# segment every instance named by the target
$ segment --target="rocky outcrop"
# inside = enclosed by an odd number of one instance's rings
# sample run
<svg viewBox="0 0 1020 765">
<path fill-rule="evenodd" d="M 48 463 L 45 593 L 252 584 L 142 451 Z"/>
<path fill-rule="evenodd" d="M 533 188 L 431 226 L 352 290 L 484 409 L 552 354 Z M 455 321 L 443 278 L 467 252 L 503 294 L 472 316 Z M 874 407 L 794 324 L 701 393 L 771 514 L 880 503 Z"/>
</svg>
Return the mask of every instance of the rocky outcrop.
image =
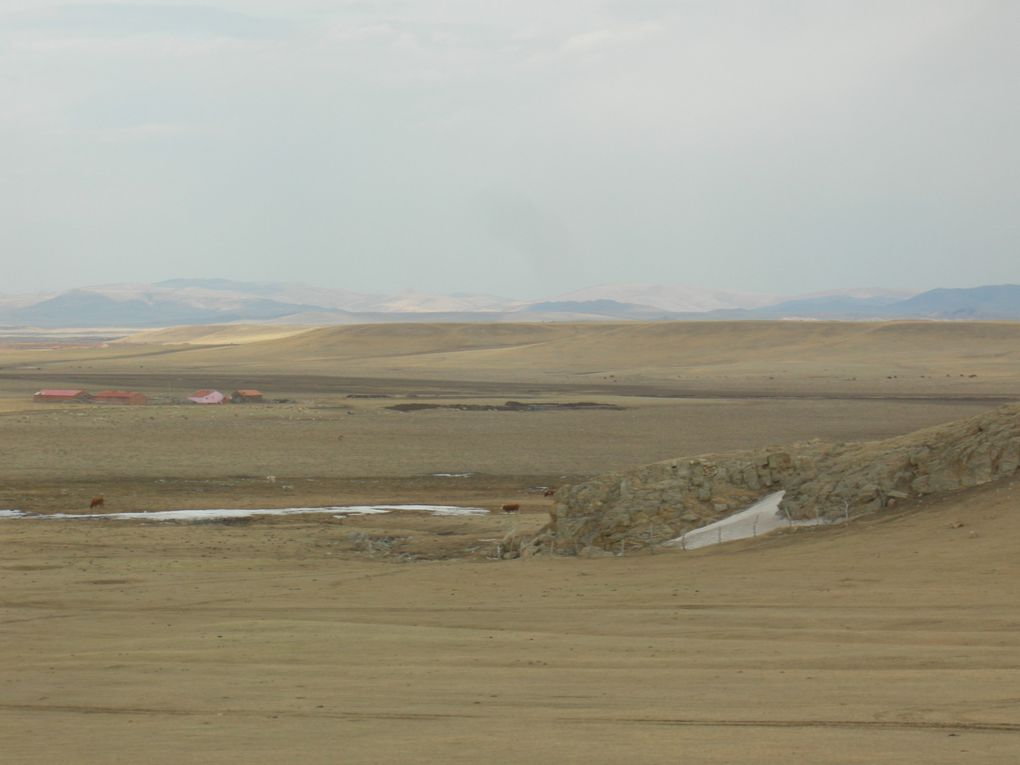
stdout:
<svg viewBox="0 0 1020 765">
<path fill-rule="evenodd" d="M 1011 405 L 971 418 L 882 441 L 834 444 L 815 441 L 765 449 L 670 460 L 560 488 L 549 525 L 521 551 L 524 555 L 547 551 L 590 555 L 595 551 L 644 546 L 670 539 L 745 507 L 770 492 L 786 490 L 780 509 L 792 518 L 840 518 L 879 510 L 903 500 L 976 486 L 1016 473 L 1020 464 L 1020 406 Z"/>
</svg>

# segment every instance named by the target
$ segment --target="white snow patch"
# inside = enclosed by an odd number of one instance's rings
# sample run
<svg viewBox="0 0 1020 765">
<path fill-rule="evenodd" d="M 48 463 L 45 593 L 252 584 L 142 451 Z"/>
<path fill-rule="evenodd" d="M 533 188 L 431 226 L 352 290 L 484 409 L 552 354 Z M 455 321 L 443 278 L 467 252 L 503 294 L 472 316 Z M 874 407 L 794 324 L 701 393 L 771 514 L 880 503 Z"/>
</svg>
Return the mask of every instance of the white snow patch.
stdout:
<svg viewBox="0 0 1020 765">
<path fill-rule="evenodd" d="M 355 515 L 383 514 L 393 511 L 411 511 L 424 512 L 442 516 L 464 516 L 489 514 L 485 508 L 432 505 L 413 505 L 374 505 L 256 509 L 212 509 L 81 514 L 56 513 L 50 514 L 26 513 L 18 510 L 0 511 L 0 518 L 32 518 L 62 520 L 99 520 L 103 519 L 159 521 L 187 521 L 214 520 L 274 515 L 279 516 L 305 514 L 332 514 L 336 517 Z"/>
<path fill-rule="evenodd" d="M 443 516 L 455 516 L 484 515 L 489 513 L 488 509 L 472 507 L 426 505 L 375 505 L 371 506 L 350 506 L 338 508 L 343 514 L 365 514 L 394 511 L 418 511 Z"/>
<path fill-rule="evenodd" d="M 474 474 L 469 472 L 465 472 L 463 473 L 433 473 L 432 476 L 435 477 L 458 478 L 463 478 L 470 477 Z"/>
<path fill-rule="evenodd" d="M 665 542 L 663 546 L 676 546 L 688 550 L 701 548 L 721 543 L 761 536 L 782 528 L 822 525 L 822 520 L 790 520 L 780 511 L 779 505 L 785 493 L 781 491 L 769 495 L 743 510 L 707 525 L 687 532 L 678 538 Z"/>
</svg>

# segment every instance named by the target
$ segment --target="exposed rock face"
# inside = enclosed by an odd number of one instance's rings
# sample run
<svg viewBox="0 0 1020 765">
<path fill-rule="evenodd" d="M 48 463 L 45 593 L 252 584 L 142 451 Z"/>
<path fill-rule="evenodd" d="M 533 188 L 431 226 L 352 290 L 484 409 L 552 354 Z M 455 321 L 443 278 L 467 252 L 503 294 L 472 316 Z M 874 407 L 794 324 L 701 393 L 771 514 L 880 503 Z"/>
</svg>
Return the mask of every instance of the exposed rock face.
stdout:
<svg viewBox="0 0 1020 765">
<path fill-rule="evenodd" d="M 560 488 L 549 526 L 521 552 L 525 555 L 547 550 L 563 553 L 642 546 L 676 537 L 746 506 L 769 493 L 783 489 L 786 493 L 780 509 L 792 518 L 836 518 L 876 511 L 900 500 L 976 486 L 1015 473 L 1020 465 L 1020 405 L 1010 405 L 978 416 L 882 441 L 831 445 L 815 441 L 788 446 L 664 461 L 621 473 L 605 475 L 584 483 Z"/>
</svg>

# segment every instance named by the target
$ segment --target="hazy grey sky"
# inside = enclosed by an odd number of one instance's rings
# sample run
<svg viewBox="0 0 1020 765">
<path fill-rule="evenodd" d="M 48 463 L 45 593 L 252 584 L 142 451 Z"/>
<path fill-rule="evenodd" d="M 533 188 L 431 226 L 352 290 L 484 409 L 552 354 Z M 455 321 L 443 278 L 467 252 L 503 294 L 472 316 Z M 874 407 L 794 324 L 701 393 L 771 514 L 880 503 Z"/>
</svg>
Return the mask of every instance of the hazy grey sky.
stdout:
<svg viewBox="0 0 1020 765">
<path fill-rule="evenodd" d="M 674 0 L 507 0 L 212 0 L 174 3 L 0 1 L 0 293 L 187 276 L 289 280 L 361 290 L 481 291 L 526 298 L 612 281 L 681 282 L 704 286 L 789 293 L 841 286 L 933 287 L 1020 281 L 1020 98 L 1020 3 L 1013 0 Z"/>
</svg>

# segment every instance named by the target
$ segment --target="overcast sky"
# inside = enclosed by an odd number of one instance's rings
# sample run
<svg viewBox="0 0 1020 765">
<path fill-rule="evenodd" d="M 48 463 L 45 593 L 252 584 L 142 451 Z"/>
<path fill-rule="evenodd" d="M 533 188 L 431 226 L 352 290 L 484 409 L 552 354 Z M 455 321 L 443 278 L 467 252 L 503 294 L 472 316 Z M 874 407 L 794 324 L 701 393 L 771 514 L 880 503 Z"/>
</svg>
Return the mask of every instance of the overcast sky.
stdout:
<svg viewBox="0 0 1020 765">
<path fill-rule="evenodd" d="M 677 282 L 710 287 L 792 293 L 847 286 L 914 288 L 1020 282 L 1020 98 L 1020 3 L 1013 0 L 673 0 L 406 0 L 212 0 L 177 3 L 0 1 L 0 292 L 21 292 L 107 282 L 214 276 L 293 281 L 368 291 L 414 289 L 536 297 L 606 282 Z"/>
</svg>

